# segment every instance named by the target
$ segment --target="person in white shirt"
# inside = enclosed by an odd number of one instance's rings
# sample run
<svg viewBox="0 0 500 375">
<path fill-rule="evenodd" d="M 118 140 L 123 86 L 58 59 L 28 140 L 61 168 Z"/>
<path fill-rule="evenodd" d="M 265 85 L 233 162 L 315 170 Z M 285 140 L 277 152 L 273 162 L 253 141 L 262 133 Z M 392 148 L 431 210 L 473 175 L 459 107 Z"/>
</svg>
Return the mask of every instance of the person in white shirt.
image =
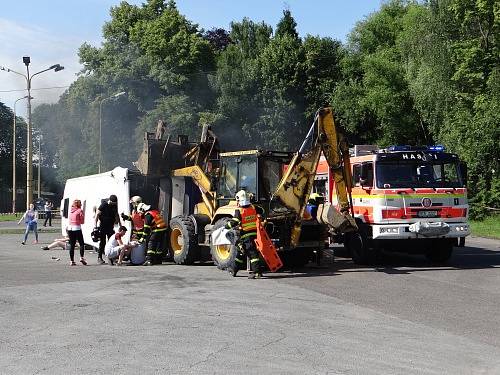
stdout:
<svg viewBox="0 0 500 375">
<path fill-rule="evenodd" d="M 124 256 L 130 254 L 133 245 L 123 243 L 122 238 L 125 235 L 127 228 L 121 225 L 118 232 L 110 237 L 105 246 L 104 253 L 108 259 L 108 263 L 111 265 L 114 265 L 114 260 L 118 259 L 117 265 L 122 265 L 122 261 Z"/>
</svg>

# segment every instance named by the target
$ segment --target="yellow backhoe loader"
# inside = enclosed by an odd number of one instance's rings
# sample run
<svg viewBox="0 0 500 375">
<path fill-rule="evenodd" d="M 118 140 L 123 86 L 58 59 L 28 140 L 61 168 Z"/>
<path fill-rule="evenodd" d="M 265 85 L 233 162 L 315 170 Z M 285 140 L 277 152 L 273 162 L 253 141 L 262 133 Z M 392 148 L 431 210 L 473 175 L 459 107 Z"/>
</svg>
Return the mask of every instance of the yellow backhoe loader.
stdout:
<svg viewBox="0 0 500 375">
<path fill-rule="evenodd" d="M 242 188 L 253 195 L 255 204 L 265 209 L 266 230 L 276 247 L 285 266 L 294 267 L 305 265 L 324 249 L 329 232 L 339 234 L 358 230 L 351 213 L 350 190 L 351 178 L 348 147 L 344 138 L 336 129 L 331 108 L 321 108 L 317 113 L 313 123 L 300 149 L 296 153 L 258 150 L 249 150 L 233 152 L 221 152 L 218 139 L 206 125 L 203 129 L 201 140 L 195 144 L 188 142 L 186 137 L 180 136 L 177 141 L 153 139 L 146 135 L 143 152 L 136 165 L 144 176 L 148 176 L 158 184 L 158 207 L 169 222 L 170 228 L 168 246 L 176 263 L 187 264 L 212 259 L 218 267 L 222 269 L 232 266 L 236 255 L 236 247 L 225 239 L 218 239 L 211 235 L 224 225 L 236 210 L 235 194 Z M 303 220 L 304 212 L 313 186 L 314 178 L 321 153 L 326 157 L 334 175 L 339 204 L 336 208 L 328 204 L 318 207 L 317 220 Z"/>
</svg>

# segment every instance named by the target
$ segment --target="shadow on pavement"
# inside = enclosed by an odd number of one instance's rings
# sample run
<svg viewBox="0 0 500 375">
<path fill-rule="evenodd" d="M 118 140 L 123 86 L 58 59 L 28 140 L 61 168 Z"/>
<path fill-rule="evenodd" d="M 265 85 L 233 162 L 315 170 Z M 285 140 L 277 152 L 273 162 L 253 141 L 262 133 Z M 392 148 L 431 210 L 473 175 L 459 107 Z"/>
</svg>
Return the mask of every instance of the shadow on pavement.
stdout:
<svg viewBox="0 0 500 375">
<path fill-rule="evenodd" d="M 335 265 L 335 271 L 340 274 L 354 272 L 383 272 L 389 274 L 409 274 L 417 272 L 452 270 L 484 269 L 500 267 L 500 252 L 477 247 L 466 247 L 462 248 L 455 248 L 454 252 L 451 258 L 448 262 L 441 264 L 434 263 L 426 259 L 424 255 L 415 255 L 402 253 L 382 252 L 381 256 L 378 260 L 376 264 L 369 266 L 358 265 L 353 263 L 351 259 L 343 258 L 336 258 Z"/>
</svg>

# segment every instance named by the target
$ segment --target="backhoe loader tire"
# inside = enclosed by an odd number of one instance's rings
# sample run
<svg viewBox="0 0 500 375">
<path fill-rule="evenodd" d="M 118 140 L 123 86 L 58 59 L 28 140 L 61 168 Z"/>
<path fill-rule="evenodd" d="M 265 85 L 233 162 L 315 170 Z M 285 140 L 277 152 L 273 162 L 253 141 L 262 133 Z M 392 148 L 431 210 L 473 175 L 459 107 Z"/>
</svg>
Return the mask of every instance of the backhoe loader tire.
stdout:
<svg viewBox="0 0 500 375">
<path fill-rule="evenodd" d="M 215 265 L 222 270 L 229 268 L 234 269 L 236 256 L 237 256 L 237 247 L 234 245 L 221 245 L 217 246 L 212 244 L 212 241 L 210 244 L 210 252 Z M 212 229 L 214 231 L 220 228 L 225 226 L 227 222 L 230 218 L 226 217 L 217 220 Z M 242 266 L 246 268 L 246 264 Z"/>
<path fill-rule="evenodd" d="M 200 250 L 195 232 L 195 227 L 193 222 L 189 217 L 183 216 L 178 216 L 170 219 L 170 247 L 172 251 L 175 264 L 188 265 L 192 264 L 200 258 Z"/>
</svg>

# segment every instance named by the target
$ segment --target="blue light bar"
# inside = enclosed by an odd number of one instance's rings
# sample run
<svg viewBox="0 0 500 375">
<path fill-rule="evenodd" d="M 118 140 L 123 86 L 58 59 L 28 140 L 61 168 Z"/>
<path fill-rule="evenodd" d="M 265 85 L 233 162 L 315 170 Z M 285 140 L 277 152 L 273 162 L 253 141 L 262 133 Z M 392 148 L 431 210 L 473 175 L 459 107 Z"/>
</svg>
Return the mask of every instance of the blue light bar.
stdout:
<svg viewBox="0 0 500 375">
<path fill-rule="evenodd" d="M 437 144 L 439 145 L 428 146 L 428 150 L 430 151 L 439 152 L 444 152 L 445 150 L 445 149 L 444 145 L 443 145 Z"/>
<path fill-rule="evenodd" d="M 412 146 L 408 145 L 393 145 L 391 146 L 390 146 L 386 149 L 390 152 L 406 151 L 410 151 L 412 150 Z"/>
</svg>

